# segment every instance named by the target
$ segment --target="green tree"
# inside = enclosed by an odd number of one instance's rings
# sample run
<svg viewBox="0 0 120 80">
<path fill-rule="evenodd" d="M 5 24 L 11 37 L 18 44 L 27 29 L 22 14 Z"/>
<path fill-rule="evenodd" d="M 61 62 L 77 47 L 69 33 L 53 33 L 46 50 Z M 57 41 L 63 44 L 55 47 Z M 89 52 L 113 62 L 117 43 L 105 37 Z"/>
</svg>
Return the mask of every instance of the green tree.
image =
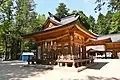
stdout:
<svg viewBox="0 0 120 80">
<path fill-rule="evenodd" d="M 106 34 L 110 34 L 111 32 L 110 31 L 112 27 L 111 25 L 112 19 L 114 13 L 110 11 L 109 10 L 105 16 L 105 21 L 106 25 L 105 23 L 106 29 Z"/>
<path fill-rule="evenodd" d="M 0 6 L 7 2 L 8 1 L 10 0 L 0 0 Z"/>
<path fill-rule="evenodd" d="M 45 19 L 45 15 L 39 15 L 34 11 L 35 9 L 35 5 L 34 0 L 5 0 L 7 1 L 1 0 L 4 2 L 1 2 L 0 7 L 0 13 L 1 11 L 0 16 L 0 54 L 6 53 L 5 54 L 5 58 L 6 60 L 11 59 L 16 59 L 19 54 L 23 51 L 31 51 L 32 49 L 35 45 L 36 44 L 31 41 L 26 41 L 22 39 L 23 34 L 24 35 L 38 31 L 40 31 L 42 28 L 44 22 L 46 18 Z"/>
<path fill-rule="evenodd" d="M 43 28 L 44 21 L 45 23 L 46 18 L 44 14 L 42 15 L 39 14 L 36 19 L 36 20 L 33 21 L 37 23 L 35 23 L 36 25 L 37 26 L 33 28 L 33 32 L 38 32 L 42 30 L 43 30 L 44 26 Z"/>
<path fill-rule="evenodd" d="M 79 15 L 82 20 L 86 20 L 87 22 L 88 18 L 84 13 L 85 12 L 81 11 L 74 10 L 73 9 L 72 14 L 77 14 L 75 13 L 79 14 Z"/>
<path fill-rule="evenodd" d="M 0 15 L 1 17 L 0 24 L 1 22 L 0 27 L 1 25 L 0 29 L 1 33 L 0 31 L 1 38 L 1 42 L 5 43 L 5 47 L 3 48 L 2 46 L 1 48 L 6 50 L 1 50 L 6 52 L 4 52 L 5 54 L 5 58 L 6 60 L 9 59 L 10 53 L 9 54 L 10 49 L 7 47 L 10 47 L 10 42 L 11 42 L 10 38 L 11 40 L 10 35 L 11 37 L 10 32 L 11 34 L 10 29 L 12 25 L 13 27 L 13 20 L 14 22 L 13 17 L 13 6 L 14 8 L 13 4 L 13 0 L 9 0 L 5 1 L 5 2 L 1 4 L 0 8 L 1 14 Z"/>
<path fill-rule="evenodd" d="M 120 0 L 96 0 L 96 2 L 95 2 L 97 5 L 95 9 L 96 10 L 100 11 L 102 8 L 102 6 L 108 5 L 108 8 L 112 9 L 112 11 L 120 11 Z"/>
<path fill-rule="evenodd" d="M 28 34 L 33 33 L 34 29 L 39 26 L 38 23 L 39 23 L 37 17 L 38 19 L 38 14 L 34 11 L 35 7 L 35 4 L 33 0 L 17 0 L 16 4 L 17 2 L 16 9 L 16 27 L 15 28 L 18 33 L 18 38 L 20 38 L 16 41 L 20 44 L 23 44 L 20 46 L 19 44 L 19 49 L 20 47 L 22 51 L 31 51 L 31 48 L 30 47 L 34 44 L 30 41 L 27 41 L 23 40 L 21 36 Z"/>
<path fill-rule="evenodd" d="M 69 10 L 64 3 L 60 3 L 58 7 L 56 9 L 56 15 L 58 18 L 62 18 L 70 14 L 68 12 Z"/>
<path fill-rule="evenodd" d="M 112 14 L 111 23 L 111 25 L 109 33 L 115 33 L 120 32 L 120 11 L 117 12 Z"/>
<path fill-rule="evenodd" d="M 104 20 L 105 20 L 105 24 L 103 24 L 107 27 L 105 27 L 106 29 L 105 33 L 106 31 L 106 35 L 108 32 L 108 34 L 120 32 L 120 28 L 119 30 L 120 26 L 119 27 L 120 23 L 120 17 L 119 19 L 120 15 L 120 0 L 96 0 L 97 6 L 95 9 L 96 12 L 97 10 L 100 11 L 103 7 L 103 6 L 107 4 L 108 6 L 111 10 L 107 12 L 107 13 Z"/>
<path fill-rule="evenodd" d="M 101 12 L 98 17 L 97 24 L 97 29 L 96 27 L 97 33 L 98 34 L 102 35 L 107 33 L 104 31 L 106 30 L 105 21 L 105 17 Z"/>
<path fill-rule="evenodd" d="M 41 15 L 37 14 L 34 10 L 35 8 L 35 4 L 33 0 L 18 0 L 16 10 L 17 8 L 16 14 L 17 12 L 16 21 L 16 27 L 17 31 L 20 31 L 20 35 L 19 33 L 20 37 L 18 38 L 21 38 L 21 36 L 35 32 L 37 32 L 41 30 L 44 22 L 45 22 L 46 18 L 45 19 L 45 15 Z M 31 51 L 32 50 L 31 47 L 34 46 L 35 43 L 31 42 L 33 41 L 26 41 L 21 39 L 22 40 L 22 44 L 21 48 L 22 46 L 22 51 Z"/>
<path fill-rule="evenodd" d="M 96 29 L 96 25 L 94 17 L 90 15 L 88 19 L 88 22 L 90 26 L 90 31 L 95 32 L 93 33 L 97 33 Z"/>
<path fill-rule="evenodd" d="M 96 26 L 97 34 L 102 35 L 108 34 L 113 32 L 109 31 L 111 30 L 112 26 L 111 26 L 113 14 L 111 11 L 108 11 L 106 15 L 105 16 L 102 14 L 101 13 L 99 14 Z"/>
<path fill-rule="evenodd" d="M 90 26 L 88 22 L 88 17 L 82 12 L 84 11 L 81 11 L 73 10 L 71 14 L 77 14 L 81 17 L 79 18 L 80 22 L 84 25 L 82 26 L 86 26 L 84 27 L 89 30 L 90 28 Z"/>
</svg>

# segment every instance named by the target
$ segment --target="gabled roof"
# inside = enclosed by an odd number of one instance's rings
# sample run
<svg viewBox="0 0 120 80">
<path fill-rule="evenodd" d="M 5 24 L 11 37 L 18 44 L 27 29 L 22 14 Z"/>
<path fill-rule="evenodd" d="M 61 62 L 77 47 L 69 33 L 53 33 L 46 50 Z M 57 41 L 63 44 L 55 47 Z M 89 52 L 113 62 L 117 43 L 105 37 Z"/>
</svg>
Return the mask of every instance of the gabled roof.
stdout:
<svg viewBox="0 0 120 80">
<path fill-rule="evenodd" d="M 78 16 L 73 15 L 63 18 L 61 18 L 61 21 L 54 20 L 56 19 L 53 17 L 48 18 L 52 21 L 56 22 L 57 26 L 55 26 L 49 27 L 43 30 L 43 31 L 50 30 L 51 29 L 60 27 L 75 21 L 80 17 Z M 60 24 L 57 24 L 58 23 Z"/>
<path fill-rule="evenodd" d="M 120 33 L 115 33 L 117 34 L 113 34 L 103 35 L 98 37 L 97 40 L 108 39 L 106 38 L 111 38 L 112 42 L 120 42 Z"/>
<path fill-rule="evenodd" d="M 48 18 L 45 23 L 46 24 L 50 21 L 55 24 L 57 25 L 49 27 L 48 27 L 43 30 L 39 32 L 33 33 L 25 36 L 35 35 L 33 34 L 39 34 L 44 32 L 53 30 L 54 29 L 65 27 L 65 25 L 67 25 L 76 21 L 79 20 L 79 15 L 70 15 L 72 16 L 68 16 L 64 18 L 59 19 L 61 20 L 55 20 L 57 19 L 53 16 Z M 84 28 L 85 29 L 82 28 L 80 29 L 86 30 L 84 31 L 91 35 L 98 36 L 92 33 L 86 29 Z M 82 25 L 81 21 L 80 24 Z M 44 24 L 44 26 L 45 26 L 45 25 Z M 84 26 L 84 25 L 83 24 L 83 26 Z"/>
<path fill-rule="evenodd" d="M 80 17 L 78 16 L 72 15 L 61 19 L 61 21 L 57 21 L 54 17 L 48 17 L 48 19 L 46 21 L 44 25 L 44 27 L 46 23 L 47 24 L 48 21 L 50 21 L 56 24 L 56 26 L 48 27 L 41 31 L 33 33 L 26 35 L 25 36 L 25 37 L 28 36 L 41 33 L 55 29 L 60 28 L 66 25 L 75 21 Z"/>
</svg>

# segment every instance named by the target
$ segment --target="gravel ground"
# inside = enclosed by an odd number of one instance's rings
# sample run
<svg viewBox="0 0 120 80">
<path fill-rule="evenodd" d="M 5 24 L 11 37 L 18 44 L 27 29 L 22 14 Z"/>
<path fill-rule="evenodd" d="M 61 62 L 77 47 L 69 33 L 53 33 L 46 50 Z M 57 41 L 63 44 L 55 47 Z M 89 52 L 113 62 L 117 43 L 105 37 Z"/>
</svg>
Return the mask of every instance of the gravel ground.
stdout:
<svg viewBox="0 0 120 80">
<path fill-rule="evenodd" d="M 45 74 L 41 76 L 38 75 L 34 77 L 29 78 L 29 80 L 120 80 L 120 59 L 98 59 L 96 60 L 95 61 L 95 65 L 92 66 L 87 68 L 87 69 L 84 70 L 80 72 L 75 72 L 71 71 L 73 72 L 61 70 L 55 70 L 49 71 Z"/>
<path fill-rule="evenodd" d="M 34 67 L 23 67 L 28 64 L 27 63 L 20 61 L 0 61 L 0 80 L 24 80 L 29 78 L 30 77 L 36 76 L 38 74 L 45 74 L 45 71 L 47 70 L 39 69 L 38 69 Z"/>
<path fill-rule="evenodd" d="M 95 65 L 92 66 L 80 72 L 72 71 L 57 70 L 45 70 L 33 67 L 26 67 L 23 65 L 27 65 L 27 63 L 23 63 L 22 61 L 3 61 L 5 62 L 0 61 L 0 80 L 120 80 L 120 59 L 98 59 L 96 60 L 95 61 Z"/>
</svg>

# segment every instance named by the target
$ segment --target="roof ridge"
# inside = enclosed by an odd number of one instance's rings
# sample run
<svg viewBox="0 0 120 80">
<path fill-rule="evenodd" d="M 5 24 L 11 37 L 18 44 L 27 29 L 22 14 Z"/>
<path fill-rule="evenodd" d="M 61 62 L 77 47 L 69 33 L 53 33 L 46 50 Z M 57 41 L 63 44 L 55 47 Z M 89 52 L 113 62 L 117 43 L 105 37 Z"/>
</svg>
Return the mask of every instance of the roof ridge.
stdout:
<svg viewBox="0 0 120 80">
<path fill-rule="evenodd" d="M 75 17 L 75 15 L 70 15 L 68 16 L 67 16 L 63 18 L 61 18 L 61 20 L 66 19 L 71 17 Z"/>
<path fill-rule="evenodd" d="M 49 17 L 49 19 L 57 23 L 58 24 L 60 24 L 60 22 L 53 17 Z"/>
<path fill-rule="evenodd" d="M 100 35 L 100 38 L 102 36 L 106 36 L 115 35 L 120 34 L 120 32 L 116 33 L 114 33 L 108 34 Z"/>
<path fill-rule="evenodd" d="M 97 34 L 90 30 L 88 30 L 88 31 L 97 36 L 101 36 Z"/>
</svg>

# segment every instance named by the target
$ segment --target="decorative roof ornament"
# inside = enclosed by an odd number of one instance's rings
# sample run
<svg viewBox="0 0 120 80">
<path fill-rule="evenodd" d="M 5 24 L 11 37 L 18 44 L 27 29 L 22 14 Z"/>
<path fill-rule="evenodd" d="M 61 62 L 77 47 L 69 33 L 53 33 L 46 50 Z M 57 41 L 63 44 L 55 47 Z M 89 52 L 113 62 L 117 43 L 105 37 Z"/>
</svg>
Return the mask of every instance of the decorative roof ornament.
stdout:
<svg viewBox="0 0 120 80">
<path fill-rule="evenodd" d="M 52 13 L 48 12 L 49 16 L 52 17 L 54 16 Z"/>
<path fill-rule="evenodd" d="M 79 13 L 75 13 L 75 17 L 79 16 Z"/>
<path fill-rule="evenodd" d="M 49 16 L 54 18 L 56 20 L 60 22 L 61 20 L 61 19 L 49 12 L 48 11 Z"/>
</svg>

